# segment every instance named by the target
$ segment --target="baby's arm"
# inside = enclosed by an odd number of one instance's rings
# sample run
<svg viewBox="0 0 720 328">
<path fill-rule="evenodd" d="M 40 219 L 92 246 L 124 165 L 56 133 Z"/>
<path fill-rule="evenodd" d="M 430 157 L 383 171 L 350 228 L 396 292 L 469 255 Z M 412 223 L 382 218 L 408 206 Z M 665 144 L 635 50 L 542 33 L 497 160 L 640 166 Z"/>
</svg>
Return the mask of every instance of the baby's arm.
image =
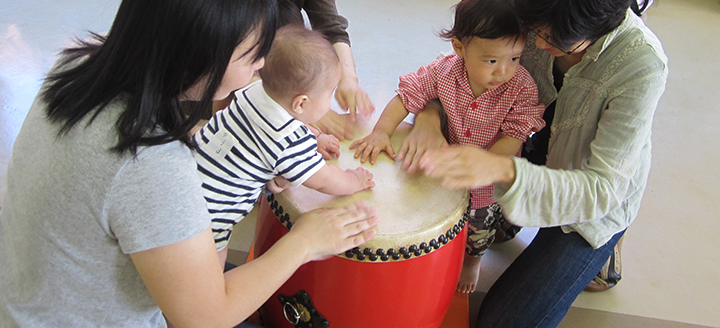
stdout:
<svg viewBox="0 0 720 328">
<path fill-rule="evenodd" d="M 331 164 L 325 164 L 319 171 L 314 174 L 303 183 L 304 186 L 331 195 L 349 195 L 365 189 L 374 187 L 376 183 L 372 180 L 373 176 L 369 171 L 361 167 L 354 169 L 343 170 L 336 166 Z"/>
<path fill-rule="evenodd" d="M 515 156 L 522 145 L 523 141 L 507 135 L 503 135 L 498 141 L 493 144 L 489 151 L 496 154 L 508 156 Z"/>
<path fill-rule="evenodd" d="M 395 96 L 387 105 L 375 126 L 371 134 L 362 139 L 356 141 L 351 144 L 350 149 L 357 149 L 354 155 L 355 158 L 361 157 L 361 162 L 363 163 L 370 157 L 370 164 L 374 164 L 378 156 L 381 151 L 386 151 L 391 158 L 395 159 L 395 154 L 390 141 L 390 137 L 398 126 L 408 114 L 408 111 L 403 104 L 399 96 Z"/>
</svg>

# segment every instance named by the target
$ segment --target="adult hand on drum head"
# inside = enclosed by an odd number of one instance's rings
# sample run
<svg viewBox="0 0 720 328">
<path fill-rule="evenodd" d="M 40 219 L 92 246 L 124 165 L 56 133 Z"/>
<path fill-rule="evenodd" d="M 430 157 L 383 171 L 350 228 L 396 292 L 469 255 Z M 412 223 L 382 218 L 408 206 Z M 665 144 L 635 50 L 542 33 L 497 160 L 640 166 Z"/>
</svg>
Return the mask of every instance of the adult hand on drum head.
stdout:
<svg viewBox="0 0 720 328">
<path fill-rule="evenodd" d="M 413 128 L 405 139 L 396 157 L 403 162 L 402 167 L 409 173 L 414 173 L 418 168 L 420 159 L 426 151 L 438 149 L 448 144 L 443 134 L 441 129 L 443 113 L 442 105 L 437 99 L 426 104 L 425 108 L 416 114 Z"/>
<path fill-rule="evenodd" d="M 358 246 L 366 242 L 374 237 L 375 231 L 370 229 L 376 226 L 379 220 L 374 207 L 369 206 L 363 202 L 336 208 L 322 208 L 305 213 L 296 221 L 288 235 L 299 239 L 300 249 L 305 256 L 304 264 L 311 261 L 327 259 L 333 255 L 341 253 Z"/>
<path fill-rule="evenodd" d="M 423 155 L 419 163 L 420 167 L 428 176 L 441 179 L 441 185 L 446 188 L 453 189 L 476 188 L 482 187 L 496 183 L 512 184 L 515 180 L 515 166 L 511 157 L 499 155 L 472 146 L 460 145 L 453 145 L 434 150 L 428 151 Z"/>
<path fill-rule="evenodd" d="M 350 116 L 351 115 L 342 115 L 331 110 L 318 121 L 311 125 L 323 133 L 335 136 L 339 141 L 348 140 L 352 140 L 353 136 L 353 127 L 354 123 Z"/>
<path fill-rule="evenodd" d="M 424 153 L 429 150 L 435 150 L 447 145 L 448 144 L 440 129 L 426 129 L 416 123 L 416 124 L 405 139 L 404 139 L 401 147 L 397 154 L 397 159 L 403 162 L 402 167 L 404 169 L 409 173 L 414 173 L 419 166 L 420 159 Z"/>
</svg>

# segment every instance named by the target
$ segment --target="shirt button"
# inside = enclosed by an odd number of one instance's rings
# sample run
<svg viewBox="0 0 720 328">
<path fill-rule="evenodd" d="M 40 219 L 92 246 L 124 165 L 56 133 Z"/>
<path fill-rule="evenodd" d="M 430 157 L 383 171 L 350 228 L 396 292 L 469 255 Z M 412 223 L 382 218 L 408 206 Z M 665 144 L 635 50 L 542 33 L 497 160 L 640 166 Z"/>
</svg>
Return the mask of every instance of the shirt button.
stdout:
<svg viewBox="0 0 720 328">
<path fill-rule="evenodd" d="M 471 129 L 468 129 L 465 134 L 466 135 L 464 136 L 468 138 L 472 136 L 472 134 L 470 130 Z"/>
<path fill-rule="evenodd" d="M 474 102 L 469 106 L 473 109 L 478 109 L 478 104 L 475 102 Z"/>
</svg>

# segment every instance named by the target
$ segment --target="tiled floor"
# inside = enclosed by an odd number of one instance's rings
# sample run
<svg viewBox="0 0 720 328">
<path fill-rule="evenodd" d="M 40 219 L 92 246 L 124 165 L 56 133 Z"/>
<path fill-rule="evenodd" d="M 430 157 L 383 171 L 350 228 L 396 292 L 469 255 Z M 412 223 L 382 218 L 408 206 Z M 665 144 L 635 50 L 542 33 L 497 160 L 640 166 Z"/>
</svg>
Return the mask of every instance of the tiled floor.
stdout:
<svg viewBox="0 0 720 328">
<path fill-rule="evenodd" d="M 657 0 L 649 12 L 647 23 L 661 39 L 669 59 L 670 73 L 666 92 L 661 100 L 654 122 L 653 167 L 643 205 L 636 223 L 628 231 L 624 246 L 623 280 L 616 288 L 604 293 L 580 295 L 561 327 L 688 327 L 705 326 L 720 327 L 720 287 L 717 283 L 720 266 L 720 253 L 716 251 L 720 221 L 720 179 L 713 169 L 720 163 L 720 143 L 713 129 L 720 126 L 720 112 L 715 97 L 720 89 L 720 0 Z M 44 75 L 54 60 L 54 54 L 74 35 L 81 35 L 85 29 L 101 32 L 108 29 L 119 0 L 74 1 L 47 1 L 0 0 L 0 141 L 0 206 L 4 198 L 5 171 L 12 143 Z M 361 84 L 370 95 L 379 112 L 394 94 L 397 77 L 431 61 L 441 51 L 448 51 L 451 46 L 436 36 L 441 29 L 449 27 L 452 17 L 450 9 L 456 0 L 339 0 L 339 9 L 350 21 L 350 32 Z M 475 305 L 502 270 L 532 237 L 533 231 L 527 229 L 519 239 L 493 248 L 484 260 L 480 291 L 470 298 Z M 246 230 L 248 234 L 235 233 L 233 249 L 248 251 L 253 222 L 249 220 L 235 231 Z"/>
</svg>

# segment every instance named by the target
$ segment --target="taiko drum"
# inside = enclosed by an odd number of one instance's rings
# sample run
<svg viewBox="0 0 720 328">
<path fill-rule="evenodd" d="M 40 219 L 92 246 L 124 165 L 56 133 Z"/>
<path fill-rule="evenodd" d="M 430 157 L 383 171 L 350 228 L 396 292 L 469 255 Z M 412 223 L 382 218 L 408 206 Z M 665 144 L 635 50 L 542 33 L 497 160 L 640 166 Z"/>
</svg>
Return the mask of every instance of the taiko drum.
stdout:
<svg viewBox="0 0 720 328">
<path fill-rule="evenodd" d="M 374 176 L 376 187 L 350 196 L 337 197 L 326 195 L 304 187 L 292 188 L 281 193 L 264 197 L 260 200 L 255 239 L 254 256 L 260 256 L 288 231 L 299 216 L 316 208 L 341 206 L 364 200 L 376 208 L 380 219 L 374 238 L 361 246 L 325 260 L 306 263 L 263 305 L 260 311 L 263 324 L 269 328 L 313 327 L 360 328 L 397 328 L 401 327 L 424 328 L 438 328 L 442 322 L 456 287 L 461 270 L 467 231 L 465 227 L 469 196 L 466 190 L 447 190 L 440 187 L 437 181 L 428 178 L 419 173 L 407 174 L 400 165 L 382 153 L 375 165 L 363 164 Z M 344 169 L 360 166 L 349 147 L 350 142 L 342 142 L 340 159 L 328 161 Z M 402 124 L 393 136 L 393 145 L 397 150 L 410 128 Z"/>
</svg>

